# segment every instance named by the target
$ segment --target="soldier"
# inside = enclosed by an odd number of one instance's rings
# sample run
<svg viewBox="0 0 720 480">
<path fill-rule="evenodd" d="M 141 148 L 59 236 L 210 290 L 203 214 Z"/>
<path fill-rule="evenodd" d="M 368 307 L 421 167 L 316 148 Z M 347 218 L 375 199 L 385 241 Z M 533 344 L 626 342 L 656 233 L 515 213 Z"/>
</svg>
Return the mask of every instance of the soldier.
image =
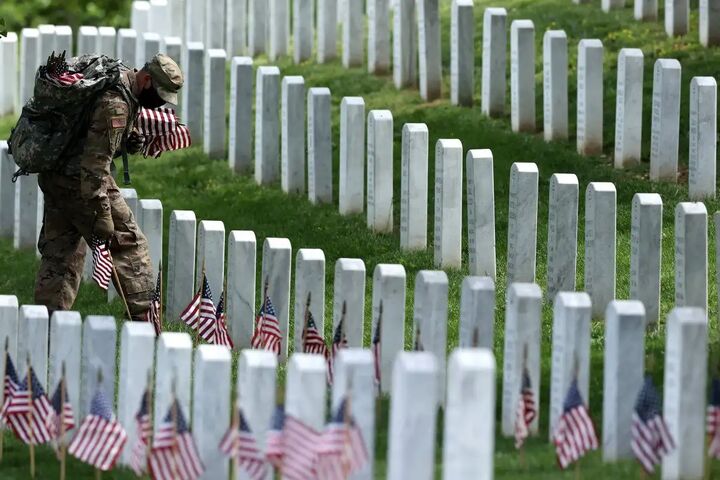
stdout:
<svg viewBox="0 0 720 480">
<path fill-rule="evenodd" d="M 50 312 L 70 309 L 75 301 L 81 280 L 86 249 L 82 237 L 89 245 L 92 237 L 109 242 L 109 247 L 120 282 L 118 291 L 123 291 L 133 320 L 143 320 L 150 306 L 150 297 L 154 287 L 154 277 L 146 238 L 140 230 L 111 173 L 112 160 L 123 147 L 130 153 L 139 152 L 144 139 L 132 130 L 139 107 L 156 108 L 166 103 L 177 104 L 177 93 L 183 85 L 183 75 L 177 64 L 167 55 L 157 54 L 140 71 L 123 69 L 119 83 L 102 94 L 94 104 L 86 134 L 81 141 L 80 153 L 68 159 L 64 170 L 59 173 L 41 173 L 38 178 L 39 185 L 44 194 L 44 220 L 38 243 L 38 247 L 42 257 L 35 288 L 35 299 L 38 304 L 46 305 Z"/>
</svg>

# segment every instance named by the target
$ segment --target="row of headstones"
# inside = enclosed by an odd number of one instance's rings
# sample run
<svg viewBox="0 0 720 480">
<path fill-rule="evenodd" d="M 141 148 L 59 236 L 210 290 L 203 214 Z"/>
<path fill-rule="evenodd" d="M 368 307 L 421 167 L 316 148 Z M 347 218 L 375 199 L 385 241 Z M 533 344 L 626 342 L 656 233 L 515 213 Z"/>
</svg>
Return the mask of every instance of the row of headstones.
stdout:
<svg viewBox="0 0 720 480">
<path fill-rule="evenodd" d="M 495 364 L 491 349 L 453 351 L 448 366 L 447 393 L 445 389 L 445 354 L 397 352 L 387 391 L 392 393 L 389 435 L 389 478 L 424 478 L 433 467 L 437 406 L 446 404 L 445 469 L 479 473 L 467 468 L 483 468 L 484 476 L 492 472 L 494 445 Z M 225 347 L 202 345 L 195 352 L 193 377 L 193 346 L 188 333 L 162 333 L 155 347 L 155 334 L 150 324 L 126 322 L 122 327 L 119 361 L 118 417 L 134 439 L 134 416 L 147 383 L 155 371 L 154 423 L 156 430 L 170 402 L 173 384 L 184 412 L 191 412 L 194 432 L 211 479 L 228 469 L 216 448 L 229 422 L 231 355 Z M 9 347 L 21 373 L 26 369 L 28 357 L 46 390 L 57 384 L 64 364 L 70 399 L 77 406 L 76 416 L 82 417 L 97 386 L 96 373 L 100 370 L 105 378 L 115 379 L 117 332 L 114 318 L 91 316 L 83 322 L 77 312 L 56 312 L 49 323 L 45 307 L 19 306 L 14 296 L 0 296 L 0 336 L 10 339 Z M 675 308 L 668 317 L 665 359 L 664 414 L 677 448 L 664 459 L 664 478 L 700 478 L 703 468 L 704 422 L 708 329 L 705 311 L 698 308 Z M 645 309 L 640 301 L 612 301 L 606 311 L 603 410 L 603 458 L 608 462 L 633 457 L 630 441 L 634 403 L 643 382 L 644 366 Z M 501 434 L 513 437 L 523 371 L 527 368 L 536 405 L 541 406 L 541 290 L 536 284 L 512 284 L 506 300 Z M 591 301 L 586 293 L 561 291 L 554 306 L 550 400 L 550 432 L 559 419 L 565 394 L 575 378 L 584 400 L 589 404 Z M 352 349 L 342 352 L 336 361 L 333 394 L 333 406 L 346 392 L 352 396 L 353 411 L 370 452 L 374 451 L 376 390 L 373 357 L 369 350 Z M 277 359 L 272 353 L 244 350 L 240 356 L 237 390 L 247 418 L 261 445 L 275 405 Z M 325 421 L 326 365 L 322 356 L 293 355 L 289 360 L 286 410 L 319 430 Z M 115 381 L 101 385 L 114 398 Z M 531 433 L 538 433 L 539 414 L 530 426 Z M 407 468 L 418 476 L 395 477 Z M 130 442 L 123 456 L 123 463 L 129 462 Z M 451 455 L 456 442 L 465 448 Z M 471 340 L 463 335 L 461 346 Z M 367 474 L 372 476 L 372 461 Z"/>
<path fill-rule="evenodd" d="M 699 26 L 699 42 L 704 46 L 716 45 L 720 44 L 720 4 L 715 0 L 699 0 L 698 18 Z M 664 24 L 667 35 L 671 37 L 685 35 L 689 32 L 690 18 L 690 0 L 664 0 Z M 644 21 L 651 21 L 658 20 L 658 0 L 634 0 L 634 19 Z M 608 12 L 614 9 L 625 8 L 627 0 L 602 0 L 601 7 L 603 11 Z M 576 4 L 589 3 L 589 0 L 573 0 Z"/>
<path fill-rule="evenodd" d="M 167 301 L 169 318 L 176 319 L 200 282 L 204 264 L 212 290 L 217 296 L 223 289 L 225 254 L 227 250 L 229 316 L 235 344 L 248 346 L 255 303 L 256 237 L 252 231 L 232 231 L 227 238 L 223 222 L 203 220 L 198 223 L 193 211 L 172 211 L 168 247 Z M 585 193 L 585 286 L 595 305 L 594 316 L 602 315 L 608 302 L 615 298 L 616 284 L 616 258 L 616 189 L 611 182 L 589 182 Z M 632 205 L 630 297 L 643 301 L 651 322 L 658 322 L 662 249 L 662 199 L 658 194 L 636 193 Z M 547 257 L 548 297 L 551 301 L 558 291 L 575 291 L 576 274 L 579 183 L 574 174 L 554 174 L 550 181 Z M 514 163 L 510 173 L 507 272 L 508 282 L 536 282 L 539 171 L 534 163 Z M 708 213 L 703 203 L 679 203 L 675 210 L 675 299 L 678 306 L 708 307 Z M 490 150 L 471 150 L 467 155 L 469 258 L 471 275 L 496 278 L 493 166 Z M 439 165 L 436 182 L 435 235 L 436 266 L 443 268 L 460 266 L 462 229 L 462 146 L 455 140 L 438 141 Z M 15 167 L 4 142 L 0 142 L 0 235 L 14 238 L 16 248 L 35 248 L 42 220 L 42 196 L 34 176 L 22 176 L 15 185 L 10 182 Z M 404 163 L 404 180 L 401 240 L 402 248 L 426 248 L 426 221 L 420 217 L 425 210 L 427 164 Z M 289 304 L 292 248 L 288 239 L 267 239 L 263 247 L 263 279 L 270 275 L 271 297 L 277 305 Z M 148 239 L 153 265 L 162 259 L 163 206 L 159 200 L 139 200 L 132 188 L 121 191 Z M 350 312 L 358 311 L 357 317 L 348 323 L 362 325 L 365 267 L 361 260 L 341 259 L 336 266 L 336 290 L 352 293 Z M 300 249 L 296 261 L 296 285 L 303 285 L 305 276 L 314 277 L 313 299 L 324 299 L 325 258 L 321 249 Z M 296 322 L 307 290 L 297 290 Z M 289 308 L 281 308 L 282 324 L 287 329 Z M 342 302 L 335 304 L 334 320 L 337 324 Z M 412 136 L 412 126 L 405 126 L 404 135 Z M 420 128 L 421 140 L 427 141 L 427 132 Z M 346 275 L 349 286 L 337 279 Z M 316 316 L 322 320 L 325 312 L 317 311 Z M 414 143 L 407 137 L 403 145 Z M 85 277 L 90 278 L 89 262 Z"/>
<path fill-rule="evenodd" d="M 46 307 L 24 305 L 19 307 L 15 296 L 0 296 L 0 337 L 9 339 L 9 352 L 23 376 L 29 359 L 44 389 L 54 389 L 65 371 L 69 400 L 75 408 L 76 423 L 88 413 L 90 400 L 97 388 L 102 388 L 113 400 L 117 395 L 117 414 L 129 437 L 120 461 L 121 465 L 129 465 L 137 433 L 135 417 L 149 380 L 154 382 L 154 427 L 156 432 L 175 395 L 191 423 L 194 437 L 206 469 L 203 479 L 227 478 L 230 465 L 217 448 L 231 420 L 231 354 L 225 346 L 201 345 L 195 350 L 187 333 L 164 333 L 156 340 L 152 326 L 147 323 L 125 322 L 121 329 L 118 354 L 117 328 L 114 317 L 89 316 L 83 322 L 78 312 L 55 312 L 49 321 Z M 495 385 L 495 361 L 491 350 L 458 349 L 452 354 L 449 363 L 445 434 L 445 478 L 459 478 L 458 472 L 473 473 L 472 478 L 492 478 L 494 445 Z M 444 361 L 441 367 L 433 354 L 422 352 L 404 352 L 398 355 L 392 373 L 393 386 L 389 433 L 388 478 L 425 478 L 433 472 L 437 407 L 441 402 L 438 392 L 444 391 Z M 376 388 L 373 356 L 370 350 L 346 349 L 335 359 L 331 406 L 336 409 L 344 396 L 349 395 L 352 401 L 352 413 L 362 433 L 371 461 L 354 479 L 373 479 L 376 426 Z M 278 361 L 273 353 L 256 350 L 243 350 L 239 356 L 237 390 L 240 406 L 262 449 L 278 397 L 276 382 Z M 327 389 L 326 362 L 322 356 L 294 354 L 288 363 L 285 403 L 286 412 L 321 432 L 326 421 Z M 470 448 L 465 443 L 470 434 L 476 440 Z M 99 370 L 105 380 L 99 386 L 97 376 Z M 0 370 L 4 371 L 5 358 L 0 357 Z M 119 381 L 116 395 L 116 369 Z"/>
</svg>

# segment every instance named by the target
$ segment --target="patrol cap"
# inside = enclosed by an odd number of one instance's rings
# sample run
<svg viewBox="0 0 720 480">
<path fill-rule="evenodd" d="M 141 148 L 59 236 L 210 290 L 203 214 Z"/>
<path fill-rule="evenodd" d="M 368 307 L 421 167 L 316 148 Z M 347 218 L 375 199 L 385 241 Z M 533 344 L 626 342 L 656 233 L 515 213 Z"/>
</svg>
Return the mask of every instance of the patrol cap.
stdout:
<svg viewBox="0 0 720 480">
<path fill-rule="evenodd" d="M 176 105 L 178 104 L 178 99 L 177 92 L 182 88 L 184 81 L 182 71 L 175 61 L 166 54 L 158 53 L 145 65 L 145 68 L 150 75 L 153 81 L 153 85 L 161 98 L 167 102 Z"/>
</svg>

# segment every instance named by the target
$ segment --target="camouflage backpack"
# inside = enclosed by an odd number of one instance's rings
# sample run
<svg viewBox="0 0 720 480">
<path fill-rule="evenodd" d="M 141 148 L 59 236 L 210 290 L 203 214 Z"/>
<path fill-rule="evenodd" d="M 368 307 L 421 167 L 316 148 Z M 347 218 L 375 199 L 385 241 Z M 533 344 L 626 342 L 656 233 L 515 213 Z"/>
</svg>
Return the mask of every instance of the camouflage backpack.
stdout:
<svg viewBox="0 0 720 480">
<path fill-rule="evenodd" d="M 19 169 L 13 177 L 13 182 L 21 175 L 59 171 L 65 167 L 66 160 L 81 152 L 92 112 L 92 108 L 99 96 L 120 83 L 121 63 L 105 56 L 85 55 L 75 59 L 68 65 L 65 60 L 65 52 L 58 56 L 53 53 L 48 59 L 47 64 L 39 68 L 36 75 L 33 96 L 23 108 L 20 118 L 11 133 L 8 143 L 9 149 Z"/>
</svg>

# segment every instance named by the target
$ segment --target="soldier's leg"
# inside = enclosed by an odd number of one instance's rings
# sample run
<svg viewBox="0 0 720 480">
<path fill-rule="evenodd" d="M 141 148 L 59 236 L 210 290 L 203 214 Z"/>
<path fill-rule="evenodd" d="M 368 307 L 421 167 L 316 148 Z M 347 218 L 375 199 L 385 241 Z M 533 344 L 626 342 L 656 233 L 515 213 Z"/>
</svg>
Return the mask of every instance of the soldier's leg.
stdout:
<svg viewBox="0 0 720 480">
<path fill-rule="evenodd" d="M 35 303 L 46 306 L 50 312 L 57 310 L 68 310 L 72 308 L 81 282 L 85 253 L 84 245 L 81 241 L 81 234 L 67 218 L 63 209 L 58 207 L 50 196 L 45 197 L 44 219 L 38 243 L 38 247 L 41 254 L 41 264 L 36 278 L 35 293 Z"/>
<path fill-rule="evenodd" d="M 130 209 L 117 188 L 108 188 L 108 196 L 110 200 L 113 220 L 115 227 L 115 240 L 111 242 L 111 252 L 114 264 L 117 271 L 122 291 L 128 303 L 131 315 L 138 317 L 146 313 L 150 305 L 150 298 L 155 286 L 154 274 L 149 254 L 148 243 L 146 238 L 137 225 Z"/>
</svg>

